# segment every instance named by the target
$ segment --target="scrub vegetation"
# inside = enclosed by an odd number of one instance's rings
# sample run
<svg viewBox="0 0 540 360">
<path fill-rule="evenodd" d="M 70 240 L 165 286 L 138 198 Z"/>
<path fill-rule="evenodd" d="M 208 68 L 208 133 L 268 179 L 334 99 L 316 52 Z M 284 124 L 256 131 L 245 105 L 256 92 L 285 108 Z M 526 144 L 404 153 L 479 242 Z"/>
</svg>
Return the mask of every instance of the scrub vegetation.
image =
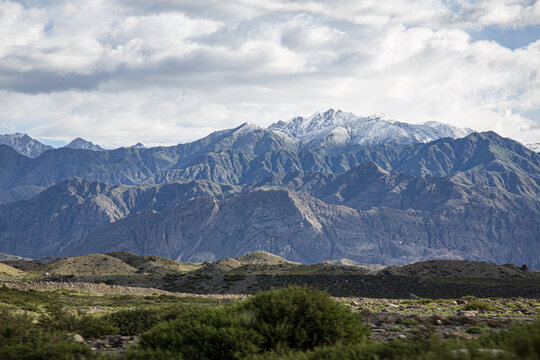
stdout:
<svg viewBox="0 0 540 360">
<path fill-rule="evenodd" d="M 377 304 L 389 323 L 395 323 L 387 332 L 400 335 L 392 340 L 377 338 L 372 318 L 375 314 L 362 304 L 351 305 L 347 300 L 332 298 L 325 292 L 306 287 L 292 286 L 259 293 L 246 299 L 213 298 L 204 296 L 138 295 L 101 295 L 68 290 L 41 291 L 0 288 L 0 358 L 5 359 L 274 359 L 534 359 L 540 358 L 540 321 L 534 319 L 534 311 L 528 319 L 517 321 L 505 327 L 495 327 L 493 322 L 472 321 L 469 317 L 463 317 L 463 331 L 448 337 L 434 331 L 433 318 L 422 318 L 400 310 L 399 305 L 381 299 Z M 492 308 L 500 308 L 502 303 L 494 299 L 458 298 L 461 309 L 470 308 L 490 310 L 477 304 L 494 304 Z M 448 304 L 448 300 L 438 302 L 417 300 L 403 304 L 403 309 Z M 529 301 L 525 299 L 507 300 L 509 312 Z M 390 309 L 400 316 L 392 321 Z M 447 323 L 450 318 L 440 318 Z"/>
</svg>

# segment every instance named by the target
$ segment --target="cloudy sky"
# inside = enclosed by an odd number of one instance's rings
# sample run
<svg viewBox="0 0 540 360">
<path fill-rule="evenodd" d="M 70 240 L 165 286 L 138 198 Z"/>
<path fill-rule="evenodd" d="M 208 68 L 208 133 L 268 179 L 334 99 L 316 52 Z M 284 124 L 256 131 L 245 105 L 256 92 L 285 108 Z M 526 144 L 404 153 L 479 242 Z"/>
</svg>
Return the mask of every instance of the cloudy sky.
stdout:
<svg viewBox="0 0 540 360">
<path fill-rule="evenodd" d="M 140 141 L 148 145 L 173 144 L 194 140 L 218 129 L 229 128 L 248 121 L 263 125 L 332 108 L 364 115 L 380 112 L 400 121 L 416 123 L 432 120 L 483 130 L 491 129 L 523 142 L 540 142 L 540 1 L 476 0 L 362 0 L 358 1 L 244 0 L 49 0 L 0 1 L 0 133 L 24 132 L 49 144 L 62 145 L 78 135 L 107 147 L 126 146 Z"/>
</svg>

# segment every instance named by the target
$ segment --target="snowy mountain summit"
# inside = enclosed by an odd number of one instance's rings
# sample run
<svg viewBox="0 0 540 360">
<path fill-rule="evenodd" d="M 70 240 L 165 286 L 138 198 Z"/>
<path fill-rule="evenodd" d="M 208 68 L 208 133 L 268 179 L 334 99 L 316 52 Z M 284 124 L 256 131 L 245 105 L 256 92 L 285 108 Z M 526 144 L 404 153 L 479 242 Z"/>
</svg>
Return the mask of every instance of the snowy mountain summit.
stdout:
<svg viewBox="0 0 540 360">
<path fill-rule="evenodd" d="M 33 158 L 37 157 L 47 150 L 54 149 L 51 146 L 42 144 L 42 143 L 32 138 L 26 134 L 18 133 L 10 134 L 0 135 L 0 144 L 7 145 L 11 147 L 19 153 L 26 156 Z"/>
<path fill-rule="evenodd" d="M 421 124 L 411 124 L 395 121 L 382 114 L 376 114 L 366 117 L 360 117 L 350 113 L 330 109 L 323 113 L 318 112 L 308 118 L 296 117 L 286 122 L 280 121 L 269 126 L 268 130 L 283 132 L 296 138 L 302 142 L 304 148 L 316 148 L 320 147 L 335 148 L 344 148 L 352 146 L 367 147 L 391 142 L 402 144 L 407 144 L 421 142 L 427 142 L 446 137 L 456 138 L 463 137 L 473 132 L 472 130 L 460 128 L 432 121 Z"/>
<path fill-rule="evenodd" d="M 65 146 L 65 148 L 78 149 L 86 150 L 99 151 L 103 151 L 106 149 L 104 149 L 98 145 L 94 144 L 93 143 L 82 138 L 78 137 Z"/>
</svg>

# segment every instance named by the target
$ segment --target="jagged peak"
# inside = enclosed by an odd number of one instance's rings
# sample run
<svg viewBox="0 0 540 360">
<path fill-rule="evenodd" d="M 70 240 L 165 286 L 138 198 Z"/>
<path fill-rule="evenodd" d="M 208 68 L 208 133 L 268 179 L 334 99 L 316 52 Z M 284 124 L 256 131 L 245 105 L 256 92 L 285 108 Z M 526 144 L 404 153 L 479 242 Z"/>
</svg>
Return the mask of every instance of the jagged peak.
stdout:
<svg viewBox="0 0 540 360">
<path fill-rule="evenodd" d="M 398 122 L 385 114 L 383 113 L 378 112 L 366 117 L 372 120 L 379 121 L 383 121 L 393 123 Z"/>
<path fill-rule="evenodd" d="M 15 132 L 17 133 L 6 134 L 0 135 L 0 136 L 4 137 L 21 138 L 31 138 L 28 134 L 24 133 L 23 133 Z"/>
<path fill-rule="evenodd" d="M 422 142 L 426 143 L 444 137 L 458 138 L 463 137 L 471 133 L 471 129 L 462 129 L 452 126 L 436 122 L 430 122 L 422 124 L 410 124 L 397 121 L 382 113 L 375 113 L 366 117 L 358 116 L 352 113 L 330 108 L 323 113 L 317 112 L 306 118 L 299 116 L 285 122 L 280 121 L 269 126 L 268 129 L 288 134 L 300 140 L 306 148 L 322 147 L 337 148 L 351 146 L 371 146 L 391 142 L 403 144 Z"/>
<path fill-rule="evenodd" d="M 4 144 L 12 148 L 20 154 L 33 158 L 37 157 L 47 150 L 54 149 L 51 146 L 43 144 L 37 140 L 31 137 L 25 133 L 18 133 L 0 135 L 0 144 Z"/>
<path fill-rule="evenodd" d="M 258 130 L 265 130 L 265 129 L 258 125 L 252 122 L 246 122 L 235 128 L 233 130 L 234 133 L 239 133 L 250 132 Z"/>
<path fill-rule="evenodd" d="M 66 147 L 64 148 L 79 149 L 85 150 L 100 151 L 104 151 L 105 149 L 87 140 L 80 137 L 76 137 L 78 138 L 73 139 L 70 143 L 63 147 Z"/>
<path fill-rule="evenodd" d="M 140 142 L 137 143 L 131 146 L 131 148 L 144 149 L 146 148 L 146 146 Z"/>
</svg>

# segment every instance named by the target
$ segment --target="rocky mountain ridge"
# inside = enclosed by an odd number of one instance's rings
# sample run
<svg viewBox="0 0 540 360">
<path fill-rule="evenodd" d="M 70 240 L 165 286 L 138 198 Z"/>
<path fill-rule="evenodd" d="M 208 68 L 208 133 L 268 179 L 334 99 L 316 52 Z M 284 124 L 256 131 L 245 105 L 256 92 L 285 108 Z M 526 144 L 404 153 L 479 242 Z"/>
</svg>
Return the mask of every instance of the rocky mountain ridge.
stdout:
<svg viewBox="0 0 540 360">
<path fill-rule="evenodd" d="M 356 147 L 368 147 L 392 142 L 400 144 L 409 144 L 421 142 L 427 142 L 446 137 L 457 138 L 466 136 L 474 132 L 469 129 L 463 129 L 433 121 L 420 124 L 409 124 L 393 120 L 383 114 L 376 114 L 366 117 L 362 117 L 349 113 L 330 109 L 323 113 L 318 112 L 308 118 L 296 117 L 286 122 L 281 121 L 271 125 L 267 129 L 286 133 L 302 141 L 303 148 L 310 149 L 323 147 L 333 149 L 350 149 Z"/>
<path fill-rule="evenodd" d="M 17 133 L 12 134 L 8 134 L 0 135 L 0 144 L 9 146 L 20 154 L 28 157 L 35 158 L 42 154 L 45 151 L 53 149 L 53 147 L 48 145 L 43 144 L 27 135 L 28 134 Z"/>
<path fill-rule="evenodd" d="M 73 255 L 92 252 L 131 251 L 142 254 L 156 254 L 186 261 L 214 260 L 260 250 L 275 253 L 291 260 L 307 263 L 346 258 L 361 263 L 396 264 L 433 258 L 452 258 L 529 264 L 530 268 L 539 267 L 540 201 L 540 155 L 512 140 L 503 138 L 493 132 L 473 133 L 458 139 L 447 137 L 425 143 L 399 144 L 394 142 L 342 151 L 327 147 L 307 149 L 297 137 L 247 123 L 236 128 L 216 132 L 195 142 L 169 147 L 143 148 L 130 147 L 107 151 L 86 151 L 64 148 L 47 151 L 34 159 L 19 154 L 8 146 L 0 145 L 0 200 L 7 204 L 0 206 L 0 252 L 31 257 Z"/>
<path fill-rule="evenodd" d="M 144 149 L 128 148 L 98 152 L 73 150 L 65 148 L 49 151 L 36 159 L 29 159 L 17 154 L 7 147 L 0 146 L 0 167 L 5 169 L 0 175 L 0 189 L 9 192 L 22 187 L 48 187 L 69 178 L 78 177 L 114 184 L 156 184 L 179 181 L 205 179 L 225 184 L 238 185 L 260 180 L 276 174 L 285 174 L 297 171 L 308 171 L 334 173 L 345 172 L 368 161 L 376 162 L 384 170 L 398 170 L 417 176 L 443 176 L 460 177 L 459 182 L 470 183 L 481 182 L 488 186 L 500 187 L 514 193 L 527 192 L 532 195 L 538 192 L 539 155 L 527 149 L 515 141 L 503 138 L 492 132 L 472 134 L 462 139 L 441 139 L 426 144 L 420 143 L 408 145 L 384 144 L 350 153 L 329 154 L 312 150 L 298 150 L 296 141 L 287 135 L 256 128 L 247 131 L 243 126 L 238 128 L 215 133 L 196 142 L 177 146 Z"/>
<path fill-rule="evenodd" d="M 462 258 L 500 262 L 527 263 L 537 267 L 537 236 L 540 231 L 540 203 L 535 195 L 538 191 L 538 155 L 516 146 L 513 161 L 500 169 L 491 165 L 495 156 L 483 156 L 484 152 L 498 142 L 511 149 L 514 144 L 492 134 L 472 134 L 466 159 L 482 158 L 486 161 L 459 167 L 458 176 L 417 176 L 397 170 L 388 171 L 373 162 L 368 162 L 342 173 L 308 172 L 299 171 L 275 175 L 243 185 L 231 185 L 202 180 L 156 185 L 129 186 L 108 184 L 81 179 L 70 179 L 48 189 L 32 199 L 0 206 L 0 251 L 33 257 L 113 251 L 129 251 L 173 257 L 185 261 L 205 261 L 240 255 L 246 251 L 268 251 L 299 262 L 316 262 L 329 259 L 347 258 L 358 262 L 392 264 L 432 258 Z M 509 169 L 515 172 L 528 168 L 534 170 L 530 175 L 522 174 L 524 184 L 537 185 L 520 192 L 503 183 L 473 185 L 464 180 L 469 168 L 482 173 L 486 178 L 502 180 Z M 427 146 L 427 158 L 434 154 L 433 147 L 451 147 L 461 140 L 449 140 Z"/>
<path fill-rule="evenodd" d="M 77 137 L 69 143 L 63 147 L 67 148 L 83 150 L 98 151 L 106 151 L 102 147 L 84 139 L 80 137 Z"/>
</svg>

